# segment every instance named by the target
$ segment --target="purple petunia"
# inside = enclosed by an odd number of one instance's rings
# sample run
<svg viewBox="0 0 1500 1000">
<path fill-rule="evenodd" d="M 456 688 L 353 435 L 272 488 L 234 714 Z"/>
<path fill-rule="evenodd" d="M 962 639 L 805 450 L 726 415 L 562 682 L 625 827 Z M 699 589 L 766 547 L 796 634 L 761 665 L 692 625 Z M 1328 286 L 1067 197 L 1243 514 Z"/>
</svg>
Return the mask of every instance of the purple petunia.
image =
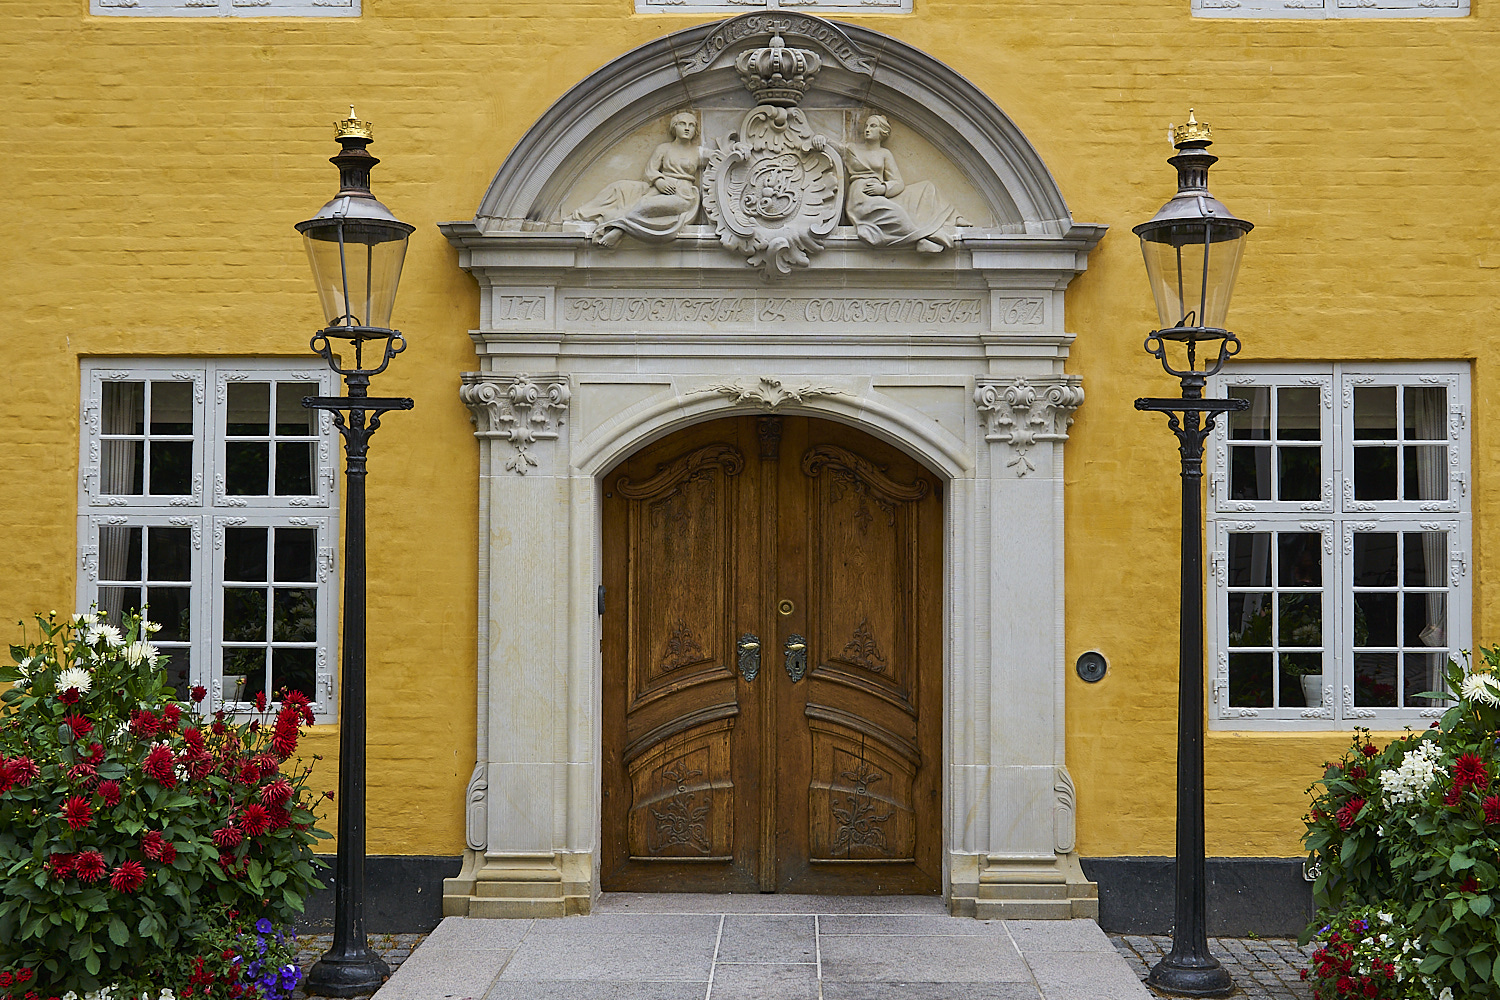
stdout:
<svg viewBox="0 0 1500 1000">
<path fill-rule="evenodd" d="M 269 919 L 262 917 L 256 922 L 255 927 L 256 931 L 260 934 L 268 934 L 272 932 L 273 928 L 273 924 Z"/>
</svg>

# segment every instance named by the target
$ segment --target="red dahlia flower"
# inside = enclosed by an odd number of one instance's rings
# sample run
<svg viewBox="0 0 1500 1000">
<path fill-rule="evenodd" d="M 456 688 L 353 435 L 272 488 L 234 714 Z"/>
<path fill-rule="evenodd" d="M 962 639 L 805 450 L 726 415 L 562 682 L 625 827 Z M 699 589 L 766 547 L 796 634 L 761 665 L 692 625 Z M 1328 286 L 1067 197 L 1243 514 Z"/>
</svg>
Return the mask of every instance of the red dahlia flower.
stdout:
<svg viewBox="0 0 1500 1000">
<path fill-rule="evenodd" d="M 205 742 L 201 730 L 196 727 L 191 727 L 184 731 L 183 738 L 190 748 L 196 751 L 203 751 L 205 748 Z"/>
<path fill-rule="evenodd" d="M 308 696 L 300 690 L 291 689 L 283 692 L 282 699 L 284 705 L 296 707 L 300 717 L 305 725 L 313 725 L 315 720 L 311 709 Z"/>
<path fill-rule="evenodd" d="M 1500 795 L 1491 795 L 1482 802 L 1485 816 L 1485 821 L 1486 825 L 1500 824 Z"/>
<path fill-rule="evenodd" d="M 174 771 L 174 757 L 170 748 L 163 742 L 152 747 L 145 759 L 142 766 L 143 773 L 156 780 L 162 785 L 169 788 L 175 785 L 176 779 Z"/>
<path fill-rule="evenodd" d="M 146 857 L 160 861 L 166 842 L 161 833 L 154 831 L 149 831 L 142 836 L 140 843 L 141 850 Z"/>
<path fill-rule="evenodd" d="M 127 893 L 134 893 L 146 880 L 147 876 L 143 866 L 138 861 L 128 860 L 119 865 L 110 878 L 109 883 L 116 890 Z"/>
<path fill-rule="evenodd" d="M 1361 798 L 1354 798 L 1336 812 L 1335 818 L 1340 828 L 1347 830 L 1353 825 L 1358 814 L 1365 804 L 1365 800 Z"/>
<path fill-rule="evenodd" d="M 1364 779 L 1367 775 L 1365 768 L 1358 765 L 1353 765 L 1348 772 L 1348 778 L 1355 780 Z"/>
<path fill-rule="evenodd" d="M 80 739 L 89 735 L 93 730 L 93 725 L 83 714 L 68 714 L 63 721 L 70 729 L 75 739 Z"/>
<path fill-rule="evenodd" d="M 290 825 L 291 821 L 290 814 L 284 806 L 278 805 L 274 805 L 269 808 L 269 812 L 271 829 L 276 830 L 283 829 Z"/>
<path fill-rule="evenodd" d="M 75 855 L 73 870 L 80 881 L 90 883 L 98 880 L 105 874 L 106 866 L 103 857 L 97 850 L 85 850 Z"/>
<path fill-rule="evenodd" d="M 80 699 L 80 695 L 76 688 L 70 687 L 58 695 L 58 700 L 65 705 L 71 706 L 77 703 Z"/>
<path fill-rule="evenodd" d="M 27 756 L 19 756 L 9 761 L 7 767 L 9 781 L 20 787 L 27 787 L 41 773 L 38 765 Z"/>
<path fill-rule="evenodd" d="M 161 715 L 166 728 L 175 729 L 179 722 L 181 715 L 181 711 L 175 703 L 168 703 L 163 707 Z"/>
<path fill-rule="evenodd" d="M 177 850 L 174 844 L 168 842 L 163 845 L 160 856 L 158 860 L 163 864 L 170 865 L 176 860 L 177 854 Z"/>
<path fill-rule="evenodd" d="M 1482 789 L 1488 787 L 1489 779 L 1484 763 L 1476 754 L 1466 753 L 1457 758 L 1453 769 L 1455 784 L 1464 786 L 1473 785 Z"/>
<path fill-rule="evenodd" d="M 160 726 L 158 719 L 150 710 L 141 710 L 133 714 L 130 724 L 131 731 L 143 739 L 149 739 L 155 736 Z"/>
<path fill-rule="evenodd" d="M 1361 753 L 1366 757 L 1375 757 L 1380 751 L 1372 744 L 1366 744 L 1361 747 Z"/>
<path fill-rule="evenodd" d="M 265 807 L 257 803 L 253 803 L 245 806 L 240 819 L 240 823 L 247 835 L 254 837 L 264 834 L 269 827 L 269 815 Z"/>
<path fill-rule="evenodd" d="M 2 794 L 10 789 L 14 782 L 14 778 L 10 770 L 10 761 L 0 755 L 0 794 Z"/>
<path fill-rule="evenodd" d="M 262 777 L 267 777 L 278 773 L 280 769 L 280 762 L 274 754 L 270 753 L 262 753 L 254 758 L 252 762 L 258 767 L 261 773 Z"/>
<path fill-rule="evenodd" d="M 96 766 L 103 761 L 105 754 L 105 750 L 101 743 L 95 741 L 90 744 L 85 760 L 90 764 Z"/>
<path fill-rule="evenodd" d="M 1458 891 L 1461 893 L 1477 893 L 1479 890 L 1479 884 L 1476 878 L 1471 875 L 1460 885 Z"/>
<path fill-rule="evenodd" d="M 1462 783 L 1455 782 L 1445 795 L 1443 801 L 1446 806 L 1454 806 L 1458 804 L 1462 796 L 1465 787 Z"/>
<path fill-rule="evenodd" d="M 191 700 L 196 704 L 200 703 L 206 698 L 207 690 L 203 685 L 196 685 L 191 688 L 190 693 Z"/>
<path fill-rule="evenodd" d="M 117 806 L 121 799 L 121 792 L 119 784 L 112 780 L 105 780 L 100 783 L 97 790 L 107 807 Z"/>
<path fill-rule="evenodd" d="M 86 761 L 82 761 L 70 768 L 68 772 L 68 780 L 74 784 L 90 787 L 98 780 L 94 766 Z"/>
<path fill-rule="evenodd" d="M 242 833 L 232 822 L 224 827 L 214 830 L 211 835 L 211 839 L 215 846 L 223 850 L 231 849 L 242 842 Z"/>
<path fill-rule="evenodd" d="M 281 805 L 288 801 L 294 793 L 289 783 L 284 779 L 279 779 L 261 788 L 260 801 L 267 805 Z"/>
<path fill-rule="evenodd" d="M 75 865 L 75 855 L 71 854 L 55 853 L 50 856 L 48 863 L 54 877 L 63 878 L 73 874 Z"/>
<path fill-rule="evenodd" d="M 78 830 L 88 826 L 91 820 L 92 808 L 87 798 L 83 796 L 72 796 L 66 800 L 62 812 L 65 819 L 71 829 Z"/>
<path fill-rule="evenodd" d="M 242 784 L 252 785 L 259 781 L 261 776 L 259 768 L 253 763 L 247 763 L 240 768 L 238 779 Z"/>
</svg>

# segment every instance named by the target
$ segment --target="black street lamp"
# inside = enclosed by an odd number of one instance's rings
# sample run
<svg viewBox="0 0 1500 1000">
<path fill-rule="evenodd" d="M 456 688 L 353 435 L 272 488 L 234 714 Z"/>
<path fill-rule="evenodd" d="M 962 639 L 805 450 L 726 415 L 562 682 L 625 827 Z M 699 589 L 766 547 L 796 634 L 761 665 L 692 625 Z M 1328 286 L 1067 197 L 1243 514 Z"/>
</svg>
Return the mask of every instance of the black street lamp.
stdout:
<svg viewBox="0 0 1500 1000">
<path fill-rule="evenodd" d="M 1204 712 L 1202 516 L 1202 462 L 1204 443 L 1218 414 L 1248 407 L 1248 399 L 1204 399 L 1204 386 L 1241 347 L 1239 339 L 1223 326 L 1250 223 L 1237 218 L 1207 192 L 1207 172 L 1217 158 L 1205 150 L 1211 143 L 1209 126 L 1197 123 L 1190 111 L 1189 123 L 1173 130 L 1176 155 L 1167 160 L 1178 170 L 1178 192 L 1150 221 L 1133 228 L 1140 239 L 1162 327 L 1148 335 L 1144 346 L 1181 385 L 1181 398 L 1137 398 L 1135 408 L 1166 413 L 1181 454 L 1182 522 L 1175 915 L 1172 950 L 1151 970 L 1146 983 L 1165 992 L 1194 997 L 1224 996 L 1234 988 L 1229 974 L 1210 953 L 1207 945 L 1204 806 Z M 1169 344 L 1183 345 L 1172 353 L 1186 358 L 1186 367 L 1177 369 L 1168 354 Z M 1199 366 L 1198 345 L 1217 350 Z"/>
<path fill-rule="evenodd" d="M 349 118 L 336 124 L 336 138 L 343 148 L 331 161 L 340 169 L 340 192 L 311 219 L 295 225 L 304 238 L 327 324 L 311 339 L 311 348 L 346 382 L 347 396 L 303 398 L 304 407 L 331 411 L 346 448 L 346 507 L 338 813 L 338 845 L 335 870 L 335 923 L 332 947 L 311 969 L 305 986 L 308 992 L 337 998 L 373 993 L 389 973 L 389 967 L 368 945 L 363 914 L 366 806 L 366 575 L 365 486 L 368 443 L 385 411 L 412 409 L 413 399 L 369 397 L 368 385 L 406 346 L 403 336 L 389 324 L 411 226 L 396 219 L 370 192 L 370 169 L 379 161 L 364 149 L 373 140 L 370 124 L 357 119 L 351 106 Z M 334 354 L 333 340 L 347 341 L 353 350 L 353 366 L 345 368 Z M 373 342 L 382 348 L 379 363 L 369 368 L 364 360 L 365 345 Z"/>
</svg>

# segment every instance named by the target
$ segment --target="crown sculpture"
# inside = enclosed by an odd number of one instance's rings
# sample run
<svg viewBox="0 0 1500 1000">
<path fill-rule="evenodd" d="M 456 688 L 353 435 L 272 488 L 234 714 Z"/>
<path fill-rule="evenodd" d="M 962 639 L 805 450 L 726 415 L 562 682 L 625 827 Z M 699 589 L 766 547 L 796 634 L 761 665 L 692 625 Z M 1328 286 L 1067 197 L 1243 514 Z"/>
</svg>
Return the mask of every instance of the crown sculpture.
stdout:
<svg viewBox="0 0 1500 1000">
<path fill-rule="evenodd" d="M 803 49 L 785 47 L 783 36 L 777 35 L 771 39 L 769 47 L 750 50 L 741 53 L 736 60 L 735 67 L 744 85 L 755 97 L 758 104 L 782 107 L 796 107 L 823 65 L 818 53 Z"/>
</svg>

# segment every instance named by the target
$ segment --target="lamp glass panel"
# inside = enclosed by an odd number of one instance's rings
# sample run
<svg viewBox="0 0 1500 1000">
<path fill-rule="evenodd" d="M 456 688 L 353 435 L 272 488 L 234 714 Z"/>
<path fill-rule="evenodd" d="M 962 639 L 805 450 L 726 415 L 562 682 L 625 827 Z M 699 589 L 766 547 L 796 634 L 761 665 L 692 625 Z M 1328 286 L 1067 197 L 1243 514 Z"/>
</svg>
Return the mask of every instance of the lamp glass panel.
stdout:
<svg viewBox="0 0 1500 1000">
<path fill-rule="evenodd" d="M 1203 222 L 1163 225 L 1141 235 L 1143 254 L 1162 329 L 1178 326 L 1225 327 L 1228 307 L 1244 248 L 1243 229 Z M 1210 238 L 1205 243 L 1205 230 Z"/>
<path fill-rule="evenodd" d="M 329 326 L 347 325 L 389 328 L 407 244 L 406 232 L 387 226 L 349 220 L 331 220 L 325 225 L 309 226 L 303 235 L 325 317 Z"/>
</svg>

